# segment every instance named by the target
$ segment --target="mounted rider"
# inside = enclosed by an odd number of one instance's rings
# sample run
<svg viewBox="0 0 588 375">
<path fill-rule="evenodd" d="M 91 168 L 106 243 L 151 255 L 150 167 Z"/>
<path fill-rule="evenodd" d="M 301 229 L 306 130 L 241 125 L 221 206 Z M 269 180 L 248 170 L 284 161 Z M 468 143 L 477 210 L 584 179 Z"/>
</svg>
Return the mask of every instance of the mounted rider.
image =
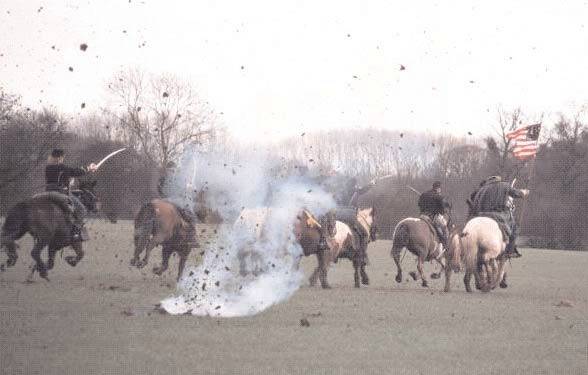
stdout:
<svg viewBox="0 0 588 375">
<path fill-rule="evenodd" d="M 351 178 L 346 185 L 346 197 L 348 200 L 337 202 L 346 206 L 338 206 L 336 212 L 336 220 L 340 221 L 348 225 L 356 235 L 358 240 L 358 248 L 359 255 L 363 264 L 367 264 L 367 247 L 371 234 L 367 232 L 365 228 L 359 222 L 357 217 L 358 211 L 358 200 L 359 196 L 365 193 L 375 185 L 375 181 L 373 180 L 368 184 L 364 186 L 360 186 L 355 178 Z"/>
<path fill-rule="evenodd" d="M 444 216 L 450 208 L 450 204 L 448 202 L 441 194 L 441 181 L 435 181 L 432 186 L 432 189 L 422 193 L 419 197 L 418 204 L 421 214 L 427 216 L 431 221 L 436 231 L 440 241 L 444 249 L 448 250 L 448 223 Z"/>
<path fill-rule="evenodd" d="M 196 228 L 195 230 L 196 219 L 196 215 L 192 213 L 192 209 L 186 205 L 182 206 L 177 200 L 170 197 L 168 193 L 172 182 L 171 178 L 175 172 L 176 165 L 173 161 L 169 161 L 161 171 L 157 186 L 157 190 L 161 199 L 174 205 L 182 218 L 188 225 L 188 237 L 195 240 Z M 188 195 L 193 193 L 192 189 L 188 189 Z"/>
<path fill-rule="evenodd" d="M 78 168 L 70 167 L 64 164 L 65 154 L 64 150 L 60 149 L 54 149 L 50 155 L 45 170 L 45 179 L 46 185 L 45 189 L 52 198 L 60 203 L 64 207 L 69 207 L 69 220 L 72 226 L 72 240 L 75 242 L 88 240 L 88 236 L 84 226 L 84 218 L 87 210 L 79 199 L 70 189 L 70 183 L 73 178 L 83 176 L 90 172 L 91 173 L 95 172 L 97 168 L 96 164 L 92 163 L 86 168 Z"/>
<path fill-rule="evenodd" d="M 498 222 L 499 226 L 508 238 L 508 243 L 505 250 L 505 256 L 511 258 L 516 258 L 522 256 L 518 251 L 516 244 L 516 238 L 518 234 L 518 227 L 514 215 L 514 206 L 513 199 L 526 197 L 530 194 L 528 189 L 517 189 L 513 187 L 508 182 L 503 182 L 501 176 L 491 176 L 484 181 L 484 183 L 475 194 L 470 211 L 470 217 L 479 216 L 483 216 L 492 218 Z"/>
</svg>

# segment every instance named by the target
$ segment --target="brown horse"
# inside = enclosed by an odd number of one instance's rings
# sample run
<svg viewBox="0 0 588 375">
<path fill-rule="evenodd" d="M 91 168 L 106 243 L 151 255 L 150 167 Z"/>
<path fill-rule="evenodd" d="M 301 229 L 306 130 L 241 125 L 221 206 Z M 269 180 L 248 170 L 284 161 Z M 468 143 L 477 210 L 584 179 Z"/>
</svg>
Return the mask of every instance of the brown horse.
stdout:
<svg viewBox="0 0 588 375">
<path fill-rule="evenodd" d="M 336 223 L 334 211 L 330 211 L 323 215 L 317 220 L 308 211 L 303 210 L 299 216 L 295 226 L 295 231 L 298 241 L 302 248 L 304 256 L 310 256 L 314 254 L 317 256 L 318 265 L 309 279 L 310 285 L 315 286 L 318 277 L 320 279 L 321 287 L 326 289 L 330 287 L 327 280 L 327 273 L 329 264 L 330 250 L 334 244 L 333 240 L 336 233 Z M 321 237 L 325 238 L 325 243 L 321 244 Z"/>
<path fill-rule="evenodd" d="M 68 218 L 70 209 L 64 201 L 53 198 L 51 194 L 42 193 L 18 203 L 8 211 L 0 236 L 0 249 L 5 249 L 8 256 L 6 266 L 11 267 L 15 265 L 18 257 L 16 251 L 18 247 L 16 241 L 28 233 L 34 238 L 34 246 L 30 255 L 35 261 L 29 279 L 37 270 L 42 278 L 48 280 L 48 271 L 53 268 L 57 251 L 70 245 L 77 255 L 65 257 L 66 262 L 75 267 L 84 255 L 81 242 L 72 240 L 72 223 Z M 94 192 L 96 181 L 91 182 L 80 182 L 78 191 L 80 199 L 86 208 L 92 212 L 97 212 L 100 203 Z M 46 265 L 40 258 L 41 251 L 48 246 L 48 261 Z M 4 271 L 4 264 L 0 268 Z"/>
<path fill-rule="evenodd" d="M 329 241 L 329 252 L 324 260 L 324 265 L 322 269 L 319 259 L 319 267 L 316 268 L 310 279 L 311 286 L 315 286 L 317 274 L 322 276 L 326 284 L 327 270 L 330 264 L 341 258 L 346 258 L 352 261 L 354 269 L 354 284 L 356 288 L 360 288 L 360 275 L 361 281 L 364 285 L 369 285 L 369 279 L 365 269 L 366 264 L 365 259 L 362 254 L 365 249 L 359 249 L 359 241 L 351 228 L 346 224 L 340 221 L 336 221 L 335 233 L 332 241 Z M 372 207 L 357 211 L 357 219 L 359 223 L 369 235 L 368 241 L 376 241 L 375 209 Z M 320 284 L 325 288 L 322 279 Z"/>
<path fill-rule="evenodd" d="M 142 268 L 148 264 L 150 253 L 157 246 L 162 245 L 162 262 L 160 266 L 153 269 L 154 274 L 160 275 L 167 270 L 170 256 L 175 252 L 179 255 L 179 266 L 177 280 L 179 280 L 182 274 L 191 249 L 198 246 L 195 239 L 195 227 L 191 220 L 182 216 L 176 205 L 165 200 L 159 199 L 154 199 L 143 206 L 135 217 L 134 224 L 134 255 L 130 262 L 133 267 Z M 201 210 L 195 213 L 200 220 L 205 219 Z M 140 260 L 139 256 L 145 251 L 144 259 Z"/>
<path fill-rule="evenodd" d="M 443 249 L 435 230 L 432 226 L 427 223 L 425 218 L 405 218 L 396 225 L 393 235 L 393 241 L 391 253 L 397 267 L 397 274 L 395 279 L 399 284 L 402 280 L 402 271 L 400 263 L 400 255 L 403 248 L 406 248 L 408 251 L 417 256 L 417 269 L 421 278 L 423 287 L 429 287 L 423 271 L 423 262 L 436 260 L 444 270 L 445 266 L 442 261 Z M 416 282 L 417 278 L 416 273 L 411 272 L 410 275 Z M 442 215 L 446 223 L 449 221 L 449 215 Z M 435 273 L 430 276 L 437 279 L 441 275 Z"/>
<path fill-rule="evenodd" d="M 487 217 L 476 217 L 467 222 L 461 233 L 451 237 L 450 246 L 447 256 L 450 266 L 445 269 L 445 291 L 450 292 L 450 277 L 452 271 L 458 271 L 463 264 L 465 268 L 464 284 L 467 292 L 472 292 L 470 285 L 471 277 L 474 274 L 476 287 L 485 293 L 493 289 L 500 283 L 501 288 L 506 288 L 505 271 L 506 259 L 503 255 L 508 241 L 503 234 L 496 221 Z"/>
</svg>

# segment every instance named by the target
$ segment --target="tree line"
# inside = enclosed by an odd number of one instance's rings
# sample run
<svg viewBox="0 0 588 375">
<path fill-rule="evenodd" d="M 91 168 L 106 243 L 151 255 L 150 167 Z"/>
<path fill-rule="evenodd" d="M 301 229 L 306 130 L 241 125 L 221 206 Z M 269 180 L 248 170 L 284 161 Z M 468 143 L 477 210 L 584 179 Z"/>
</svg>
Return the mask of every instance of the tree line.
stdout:
<svg viewBox="0 0 588 375">
<path fill-rule="evenodd" d="M 294 165 L 309 171 L 311 175 L 338 176 L 357 179 L 360 185 L 375 179 L 376 185 L 359 199 L 361 204 L 374 204 L 380 209 L 378 224 L 382 238 L 389 238 L 396 223 L 404 217 L 417 215 L 417 195 L 409 187 L 422 191 L 429 189 L 433 181 L 440 180 L 453 206 L 452 217 L 459 224 L 466 219 L 466 200 L 482 179 L 490 175 L 499 175 L 510 181 L 517 177 L 517 185 L 533 190 L 527 202 L 519 202 L 518 212 L 524 235 L 531 245 L 567 249 L 585 249 L 588 242 L 588 222 L 583 216 L 588 207 L 588 127 L 579 114 L 572 119 L 562 115 L 554 125 L 544 124 L 541 144 L 534 162 L 520 162 L 511 157 L 512 144 L 505 133 L 523 125 L 524 113 L 521 109 L 507 110 L 498 109 L 494 136 L 481 138 L 471 133 L 460 137 L 409 131 L 404 132 L 369 128 L 304 133 L 269 146 L 271 153 L 288 165 Z M 44 189 L 44 163 L 52 148 L 58 147 L 66 149 L 68 162 L 74 165 L 86 165 L 121 147 L 129 149 L 109 161 L 98 173 L 100 194 L 105 214 L 110 217 L 131 218 L 141 204 L 157 195 L 158 179 L 172 161 L 176 163 L 186 145 L 217 147 L 234 151 L 240 147 L 224 130 L 215 112 L 191 85 L 173 76 L 147 74 L 137 70 L 127 70 L 116 74 L 106 87 L 112 101 L 100 112 L 86 115 L 71 122 L 55 109 L 31 109 L 23 106 L 18 97 L 0 89 L 0 213 L 6 212 L 14 203 Z"/>
</svg>

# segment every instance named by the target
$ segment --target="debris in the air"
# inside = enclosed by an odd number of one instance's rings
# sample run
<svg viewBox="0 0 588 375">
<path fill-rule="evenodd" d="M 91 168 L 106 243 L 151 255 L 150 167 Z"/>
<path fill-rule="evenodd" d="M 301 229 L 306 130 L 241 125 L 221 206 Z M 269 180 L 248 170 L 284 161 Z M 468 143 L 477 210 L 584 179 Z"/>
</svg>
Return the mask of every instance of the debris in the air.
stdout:
<svg viewBox="0 0 588 375">
<path fill-rule="evenodd" d="M 304 327 L 310 327 L 310 324 L 308 320 L 309 319 L 303 318 L 301 319 L 300 320 L 300 325 Z"/>
<path fill-rule="evenodd" d="M 406 69 L 404 65 L 403 66 L 401 63 L 400 68 L 401 71 Z"/>
<path fill-rule="evenodd" d="M 82 51 L 86 51 L 86 50 L 88 47 L 89 46 L 85 43 L 81 43 L 83 44 L 80 44 L 80 50 Z"/>
</svg>

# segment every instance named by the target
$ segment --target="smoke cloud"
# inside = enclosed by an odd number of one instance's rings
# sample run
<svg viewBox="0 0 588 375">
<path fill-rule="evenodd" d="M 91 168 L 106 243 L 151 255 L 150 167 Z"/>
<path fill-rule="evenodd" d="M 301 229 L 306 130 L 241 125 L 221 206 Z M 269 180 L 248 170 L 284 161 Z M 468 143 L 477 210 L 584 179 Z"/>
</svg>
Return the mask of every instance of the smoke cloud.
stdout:
<svg viewBox="0 0 588 375">
<path fill-rule="evenodd" d="M 201 204 L 218 212 L 228 225 L 222 225 L 218 230 L 216 240 L 204 249 L 203 261 L 199 266 L 188 268 L 178 284 L 176 295 L 161 302 L 161 306 L 169 313 L 230 317 L 252 315 L 289 298 L 301 285 L 303 274 L 297 267 L 303 252 L 294 235 L 294 224 L 299 211 L 304 208 L 319 216 L 336 205 L 331 196 L 304 176 L 286 171 L 280 162 L 261 152 L 203 152 L 193 149 L 185 152 L 168 192 L 178 204 L 190 207 Z M 194 200 L 194 192 L 205 190 L 204 202 Z"/>
</svg>

